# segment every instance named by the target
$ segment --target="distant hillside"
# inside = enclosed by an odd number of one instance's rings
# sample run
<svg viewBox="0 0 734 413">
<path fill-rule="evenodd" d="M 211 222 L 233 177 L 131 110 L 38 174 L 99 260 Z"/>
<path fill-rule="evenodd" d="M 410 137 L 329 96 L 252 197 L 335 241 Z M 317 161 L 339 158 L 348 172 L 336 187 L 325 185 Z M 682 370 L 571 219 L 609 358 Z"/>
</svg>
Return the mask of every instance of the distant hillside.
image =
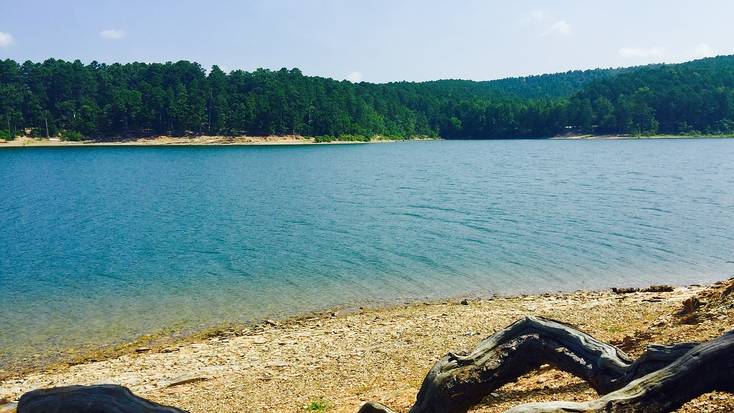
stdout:
<svg viewBox="0 0 734 413">
<path fill-rule="evenodd" d="M 587 111 L 591 105 L 592 119 L 579 119 L 576 123 L 586 129 L 601 133 L 628 132 L 697 133 L 717 134 L 734 132 L 734 56 L 721 56 L 679 64 L 669 64 L 643 68 L 611 78 L 597 80 L 589 84 L 572 98 L 572 106 L 578 111 Z"/>
<path fill-rule="evenodd" d="M 628 73 L 637 69 L 637 67 L 629 68 L 578 70 L 559 73 L 538 75 L 523 77 L 516 77 L 485 81 L 451 80 L 440 80 L 421 83 L 439 93 L 458 96 L 473 95 L 488 98 L 517 98 L 528 99 L 568 97 L 579 91 L 588 84 L 597 80 L 608 79 L 623 73 Z"/>
<path fill-rule="evenodd" d="M 297 69 L 222 72 L 216 65 L 208 72 L 196 63 L 181 61 L 173 63 L 86 64 L 50 59 L 41 63 L 0 61 L 0 137 L 7 139 L 26 132 L 37 136 L 58 135 L 67 140 L 162 134 L 229 134 L 272 135 L 297 134 L 332 139 L 365 139 L 376 134 L 398 137 L 424 135 L 448 138 L 496 138 L 545 137 L 568 133 L 639 134 L 666 133 L 734 133 L 734 56 L 724 56 L 679 64 L 617 69 L 600 69 L 485 81 L 443 80 L 429 82 L 355 83 L 304 75 Z"/>
</svg>

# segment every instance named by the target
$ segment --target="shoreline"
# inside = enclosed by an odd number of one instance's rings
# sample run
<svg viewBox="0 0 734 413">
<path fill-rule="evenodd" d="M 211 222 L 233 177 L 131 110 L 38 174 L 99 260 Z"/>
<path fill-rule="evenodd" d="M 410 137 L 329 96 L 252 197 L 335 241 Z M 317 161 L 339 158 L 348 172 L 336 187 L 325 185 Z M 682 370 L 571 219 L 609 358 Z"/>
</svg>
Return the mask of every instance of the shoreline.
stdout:
<svg viewBox="0 0 734 413">
<path fill-rule="evenodd" d="M 138 353 L 140 348 L 160 350 L 170 347 L 200 342 L 227 332 L 235 332 L 240 335 L 264 327 L 277 325 L 298 324 L 305 320 L 328 319 L 338 315 L 358 314 L 364 312 L 389 312 L 396 309 L 427 306 L 436 304 L 459 303 L 464 300 L 477 301 L 491 301 L 496 299 L 519 300 L 528 298 L 563 297 L 578 293 L 612 293 L 612 287 L 598 289 L 560 290 L 551 291 L 542 289 L 508 294 L 485 293 L 478 290 L 457 295 L 426 298 L 408 297 L 380 300 L 369 300 L 331 305 L 313 309 L 286 313 L 279 315 L 268 315 L 246 321 L 226 321 L 216 322 L 206 325 L 194 325 L 178 324 L 160 327 L 128 338 L 110 337 L 101 345 L 83 344 L 69 345 L 54 351 L 39 351 L 30 347 L 28 353 L 34 355 L 21 359 L 15 359 L 4 365 L 0 364 L 0 382 L 22 376 L 47 371 L 59 371 L 71 366 L 112 359 L 131 354 Z M 627 285 L 622 288 L 639 290 L 649 287 L 643 284 Z M 700 288 L 700 283 L 677 286 L 681 288 Z"/>
<path fill-rule="evenodd" d="M 184 147 L 209 146 L 283 146 L 316 145 L 367 144 L 376 143 L 388 143 L 408 141 L 438 141 L 447 139 L 439 138 L 415 137 L 400 139 L 378 137 L 369 141 L 358 141 L 336 140 L 324 142 L 317 142 L 315 138 L 298 135 L 238 136 L 200 135 L 178 137 L 163 135 L 143 138 L 118 140 L 100 140 L 66 141 L 58 139 L 52 140 L 41 138 L 20 137 L 9 141 L 0 141 L 0 148 L 30 148 L 75 147 L 149 147 L 177 146 Z M 617 141 L 632 140 L 721 139 L 733 139 L 734 135 L 657 135 L 643 136 L 621 135 L 590 135 L 569 135 L 533 138 L 499 138 L 477 139 L 455 139 L 459 141 L 503 140 L 550 140 L 573 141 Z"/>
<path fill-rule="evenodd" d="M 72 366 L 108 360 L 131 354 L 140 353 L 139 349 L 164 350 L 169 347 L 197 343 L 224 334 L 245 334 L 268 326 L 298 324 L 304 322 L 366 312 L 378 312 L 395 310 L 399 308 L 416 307 L 444 303 L 458 303 L 464 300 L 490 300 L 501 297 L 511 299 L 521 297 L 526 297 L 571 294 L 570 290 L 556 292 L 537 292 L 525 294 L 501 296 L 492 294 L 488 296 L 469 293 L 460 295 L 428 299 L 414 298 L 403 298 L 388 300 L 373 300 L 341 304 L 276 316 L 270 316 L 250 321 L 221 322 L 206 326 L 188 326 L 180 325 L 165 327 L 148 332 L 127 340 L 112 340 L 93 351 L 91 345 L 84 345 L 80 348 L 74 347 L 63 348 L 52 354 L 48 353 L 32 361 L 28 359 L 12 361 L 9 365 L 4 366 L 0 365 L 0 382 L 31 374 L 64 370 Z M 21 365 L 25 361 L 33 364 Z"/>
<path fill-rule="evenodd" d="M 602 141 L 633 140 L 664 140 L 687 139 L 695 140 L 702 139 L 729 139 L 734 138 L 734 135 L 651 135 L 644 135 L 640 136 L 628 135 L 596 135 L 591 134 L 587 135 L 575 135 L 559 136 L 548 138 L 550 140 L 566 140 L 577 141 L 581 140 Z"/>
<path fill-rule="evenodd" d="M 10 141 L 0 142 L 0 148 L 55 147 L 103 147 L 180 146 L 184 147 L 193 146 L 270 146 L 327 145 L 382 143 L 389 143 L 403 141 L 423 141 L 440 140 L 436 138 L 408 138 L 401 140 L 386 138 L 378 136 L 370 141 L 358 141 L 336 140 L 325 142 L 317 142 L 315 137 L 307 137 L 299 135 L 241 136 L 202 135 L 177 137 L 165 135 L 133 139 L 109 140 L 96 140 L 92 139 L 80 141 L 66 141 L 56 138 L 52 140 L 44 138 L 19 137 Z"/>
<path fill-rule="evenodd" d="M 731 325 L 731 312 L 700 324 L 675 326 L 670 315 L 686 300 L 728 282 L 719 282 L 712 285 L 676 287 L 673 291 L 618 293 L 607 290 L 465 299 L 457 298 L 415 302 L 366 308 L 314 312 L 249 326 L 235 325 L 215 327 L 187 337 L 154 343 L 137 340 L 110 353 L 104 352 L 0 378 L 0 399 L 15 400 L 22 393 L 33 388 L 72 384 L 112 383 L 126 385 L 137 394 L 194 412 L 215 411 L 235 411 L 245 401 L 256 411 L 297 411 L 312 400 L 323 400 L 331 407 L 328 411 L 355 412 L 363 400 L 380 400 L 402 409 L 409 405 L 423 377 L 435 360 L 449 351 L 472 348 L 478 341 L 524 315 L 540 315 L 575 324 L 598 338 L 615 343 L 633 342 L 624 350 L 636 355 L 644 343 L 702 340 Z M 497 403 L 479 411 L 494 412 L 528 397 L 520 390 L 536 383 L 537 374 L 532 381 L 520 381 L 498 398 Z M 568 377 L 556 378 L 550 371 L 548 380 L 565 384 L 548 396 L 564 400 L 563 394 L 591 398 L 593 394 Z"/>
</svg>

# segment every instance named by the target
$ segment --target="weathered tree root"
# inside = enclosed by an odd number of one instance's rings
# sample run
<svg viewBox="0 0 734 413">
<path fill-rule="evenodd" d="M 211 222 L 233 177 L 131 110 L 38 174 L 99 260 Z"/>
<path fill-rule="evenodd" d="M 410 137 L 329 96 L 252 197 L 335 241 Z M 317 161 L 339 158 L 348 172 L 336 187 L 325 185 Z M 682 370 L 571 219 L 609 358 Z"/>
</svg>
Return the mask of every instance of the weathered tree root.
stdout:
<svg viewBox="0 0 734 413">
<path fill-rule="evenodd" d="M 464 413 L 495 390 L 546 363 L 583 379 L 600 394 L 610 394 L 593 402 L 576 404 L 550 404 L 519 407 L 514 412 L 596 411 L 615 412 L 665 412 L 671 406 L 678 406 L 696 395 L 709 391 L 722 390 L 732 386 L 734 373 L 709 381 L 699 381 L 702 386 L 686 386 L 686 392 L 678 391 L 672 381 L 683 375 L 683 380 L 698 381 L 698 374 L 709 374 L 707 369 L 716 369 L 719 364 L 732 366 L 734 362 L 734 335 L 728 334 L 707 344 L 687 343 L 670 346 L 653 345 L 635 362 L 620 350 L 562 323 L 544 318 L 528 317 L 483 340 L 470 354 L 460 355 L 450 353 L 436 363 L 425 378 L 410 413 Z M 368 403 L 361 408 L 359 413 L 390 413 L 390 408 L 374 403 Z M 691 360 L 684 368 L 678 367 L 674 375 L 668 371 L 686 360 Z M 664 394 L 671 391 L 676 393 L 675 398 Z M 720 351 L 721 347 L 729 348 L 730 352 Z M 659 395 L 643 395 L 651 391 Z M 656 406 L 650 411 L 646 405 Z M 608 406 L 619 406 L 609 411 Z M 642 404 L 633 401 L 642 398 Z"/>
<path fill-rule="evenodd" d="M 160 405 L 151 401 L 138 397 L 125 387 L 116 385 L 96 385 L 92 386 L 72 386 L 33 390 L 22 395 L 17 406 L 17 413 L 186 413 L 185 411 L 172 407 Z"/>
<path fill-rule="evenodd" d="M 670 365 L 632 382 L 623 388 L 592 401 L 581 403 L 559 402 L 527 404 L 510 409 L 505 413 L 595 412 L 601 413 L 612 412 L 663 413 L 674 411 L 690 400 L 710 391 L 721 391 L 734 393 L 734 331 L 731 331 L 718 338 L 695 347 Z"/>
</svg>

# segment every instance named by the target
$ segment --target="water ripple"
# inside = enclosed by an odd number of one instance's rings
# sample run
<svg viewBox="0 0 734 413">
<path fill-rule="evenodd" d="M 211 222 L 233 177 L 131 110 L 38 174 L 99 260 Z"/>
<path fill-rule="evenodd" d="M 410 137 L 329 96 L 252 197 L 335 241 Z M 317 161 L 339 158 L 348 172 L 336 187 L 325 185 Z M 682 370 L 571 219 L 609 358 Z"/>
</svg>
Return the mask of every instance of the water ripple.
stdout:
<svg viewBox="0 0 734 413">
<path fill-rule="evenodd" d="M 0 151 L 0 175 L 7 177 L 0 189 L 0 287 L 9 304 L 0 307 L 1 328 L 19 333 L 0 336 L 0 361 L 63 346 L 112 342 L 172 325 L 193 327 L 228 321 L 245 321 L 338 305 L 473 293 L 498 294 L 659 283 L 701 282 L 730 275 L 734 264 L 734 140 L 577 142 L 537 141 L 431 142 L 379 145 L 253 148 L 87 148 L 56 150 L 32 149 Z"/>
</svg>

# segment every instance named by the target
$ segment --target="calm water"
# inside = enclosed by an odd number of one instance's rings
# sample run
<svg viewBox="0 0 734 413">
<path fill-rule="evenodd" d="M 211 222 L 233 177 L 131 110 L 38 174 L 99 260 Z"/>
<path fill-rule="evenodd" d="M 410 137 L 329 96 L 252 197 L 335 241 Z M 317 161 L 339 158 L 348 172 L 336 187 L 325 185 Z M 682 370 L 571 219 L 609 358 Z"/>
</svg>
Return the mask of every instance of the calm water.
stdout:
<svg viewBox="0 0 734 413">
<path fill-rule="evenodd" d="M 129 339 L 164 327 L 197 328 L 223 322 L 249 321 L 338 305 L 472 294 L 501 294 L 658 283 L 692 283 L 724 278 L 734 273 L 734 140 L 659 140 L 651 141 L 522 141 L 424 142 L 365 145 L 263 147 L 165 147 L 18 149 L 0 151 L 0 289 L 0 365 L 40 352 Z"/>
</svg>

